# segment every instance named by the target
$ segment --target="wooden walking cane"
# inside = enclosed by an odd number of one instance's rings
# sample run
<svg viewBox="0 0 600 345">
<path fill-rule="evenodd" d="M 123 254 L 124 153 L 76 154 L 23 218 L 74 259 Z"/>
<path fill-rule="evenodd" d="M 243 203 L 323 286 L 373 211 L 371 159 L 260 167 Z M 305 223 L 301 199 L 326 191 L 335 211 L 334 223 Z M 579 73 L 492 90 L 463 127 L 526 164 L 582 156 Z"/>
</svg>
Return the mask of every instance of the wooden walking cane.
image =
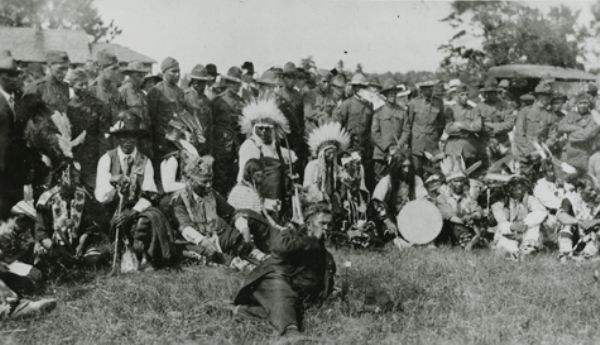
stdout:
<svg viewBox="0 0 600 345">
<path fill-rule="evenodd" d="M 115 276 L 118 272 L 117 266 L 118 250 L 119 246 L 120 228 L 121 227 L 117 226 L 116 225 L 115 232 L 114 251 L 113 256 L 111 272 L 108 274 L 111 276 Z M 117 210 L 115 211 L 115 215 L 112 219 L 118 219 L 121 215 L 121 211 L 123 204 L 123 195 L 120 191 L 118 192 L 119 200 Z"/>
</svg>

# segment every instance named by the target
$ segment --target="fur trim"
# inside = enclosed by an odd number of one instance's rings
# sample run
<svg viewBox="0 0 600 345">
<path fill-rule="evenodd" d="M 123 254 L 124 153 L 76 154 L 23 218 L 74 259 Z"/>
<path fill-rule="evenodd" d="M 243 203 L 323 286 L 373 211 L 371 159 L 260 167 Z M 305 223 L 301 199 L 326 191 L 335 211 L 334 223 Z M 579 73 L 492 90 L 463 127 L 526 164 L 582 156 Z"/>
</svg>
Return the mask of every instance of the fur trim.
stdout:
<svg viewBox="0 0 600 345">
<path fill-rule="evenodd" d="M 257 98 L 252 100 L 246 104 L 242 111 L 242 116 L 240 120 L 241 132 L 247 135 L 252 135 L 254 125 L 258 123 L 266 123 L 271 124 L 283 131 L 285 134 L 290 132 L 288 120 L 286 118 L 279 108 L 274 97 L 272 96 L 260 96 Z"/>
<path fill-rule="evenodd" d="M 322 147 L 328 144 L 333 144 L 341 151 L 345 151 L 350 143 L 350 135 L 346 130 L 342 128 L 341 124 L 337 122 L 330 122 L 322 125 L 314 129 L 309 135 L 307 141 L 313 156 L 317 156 Z"/>
</svg>

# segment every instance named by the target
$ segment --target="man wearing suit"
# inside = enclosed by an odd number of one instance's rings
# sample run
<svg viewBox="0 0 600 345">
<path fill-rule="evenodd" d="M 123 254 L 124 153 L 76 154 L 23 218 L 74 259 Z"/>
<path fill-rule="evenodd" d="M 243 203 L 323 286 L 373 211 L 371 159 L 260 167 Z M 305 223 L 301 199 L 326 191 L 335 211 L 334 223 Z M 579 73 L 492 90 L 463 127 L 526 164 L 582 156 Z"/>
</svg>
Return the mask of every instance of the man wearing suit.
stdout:
<svg viewBox="0 0 600 345">
<path fill-rule="evenodd" d="M 15 182 L 14 166 L 16 162 L 9 162 L 14 155 L 10 152 L 15 150 L 15 142 L 19 138 L 16 128 L 15 95 L 19 88 L 19 73 L 16 63 L 9 50 L 0 51 L 0 219 L 5 219 L 9 215 L 11 207 L 22 198 L 22 186 Z"/>
</svg>

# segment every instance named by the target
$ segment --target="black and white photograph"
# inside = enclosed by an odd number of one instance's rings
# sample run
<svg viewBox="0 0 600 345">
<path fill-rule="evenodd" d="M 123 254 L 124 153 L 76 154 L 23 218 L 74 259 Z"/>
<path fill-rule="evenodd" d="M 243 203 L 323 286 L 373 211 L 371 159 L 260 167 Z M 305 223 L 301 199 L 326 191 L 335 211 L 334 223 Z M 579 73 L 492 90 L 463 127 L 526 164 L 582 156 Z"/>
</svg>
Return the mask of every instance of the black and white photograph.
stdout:
<svg viewBox="0 0 600 345">
<path fill-rule="evenodd" d="M 600 344 L 600 0 L 494 1 L 430 0 L 0 0 L 0 345 L 151 345 L 263 345 L 267 344 L 370 345 L 498 345 L 517 344 L 572 345 Z"/>
</svg>

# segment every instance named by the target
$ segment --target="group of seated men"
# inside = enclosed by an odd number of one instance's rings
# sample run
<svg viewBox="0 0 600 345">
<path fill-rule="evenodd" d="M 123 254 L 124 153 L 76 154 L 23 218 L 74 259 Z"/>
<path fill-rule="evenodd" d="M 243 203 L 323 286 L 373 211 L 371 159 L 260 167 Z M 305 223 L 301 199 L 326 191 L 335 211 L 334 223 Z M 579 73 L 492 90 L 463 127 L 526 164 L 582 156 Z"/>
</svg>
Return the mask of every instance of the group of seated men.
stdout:
<svg viewBox="0 0 600 345">
<path fill-rule="evenodd" d="M 56 300 L 31 301 L 19 298 L 54 273 L 77 266 L 101 264 L 112 256 L 113 271 L 147 271 L 179 263 L 184 258 L 233 266 L 251 272 L 235 300 L 237 314 L 268 318 L 281 334 L 293 334 L 302 328 L 298 314 L 302 303 L 320 300 L 332 292 L 335 263 L 324 242 L 357 247 L 381 246 L 390 241 L 400 248 L 411 246 L 395 220 L 405 205 L 416 200 L 426 200 L 437 207 L 444 223 L 433 244 L 457 245 L 467 250 L 489 247 L 515 260 L 556 245 L 561 261 L 597 256 L 598 182 L 594 175 L 557 159 L 548 133 L 538 134 L 541 121 L 522 127 L 532 117 L 540 116 L 551 127 L 553 117 L 548 109 L 552 93 L 536 88 L 536 101 L 517 112 L 510 146 L 526 141 L 535 150 L 525 153 L 515 150 L 493 162 L 490 158 L 502 152 L 500 134 L 481 148 L 476 146 L 485 122 L 477 119 L 461 85 L 454 90 L 456 99 L 446 104 L 449 121 L 436 143 L 443 154 L 431 155 L 420 141 L 432 139 L 411 129 L 422 110 L 433 106 L 427 92 L 432 84 L 423 84 L 423 94 L 409 103 L 415 110 L 398 129 L 401 135 L 394 145 L 387 145 L 372 167 L 355 134 L 353 107 L 344 102 L 365 96 L 353 94 L 339 106 L 337 116 L 317 121 L 303 144 L 294 143 L 290 134 L 294 129 L 276 97 L 269 91 L 249 100 L 242 109 L 238 127 L 243 138 L 233 162 L 237 162 L 236 185 L 225 195 L 213 189 L 213 157 L 208 154 L 206 129 L 196 115 L 182 110 L 167 122 L 160 148 L 168 153 L 153 160 L 143 153 L 150 132 L 137 112 L 122 109 L 106 133 L 115 146 L 98 158 L 92 192 L 75 153 L 86 139 L 85 134 L 72 138 L 69 117 L 59 111 L 45 112 L 29 123 L 32 138 L 47 136 L 45 121 L 51 123 L 57 139 L 46 140 L 51 172 L 41 194 L 29 185 L 0 228 L 0 262 L 3 298 L 0 313 L 2 317 L 19 317 L 55 306 Z M 592 116 L 584 104 L 590 100 L 583 96 L 577 99 L 579 123 Z M 294 152 L 294 147 L 307 147 L 309 154 Z M 577 140 L 568 143 L 566 151 L 577 149 Z M 385 103 L 395 102 L 387 89 Z M 360 89 L 363 85 L 356 81 L 352 86 Z"/>
</svg>

